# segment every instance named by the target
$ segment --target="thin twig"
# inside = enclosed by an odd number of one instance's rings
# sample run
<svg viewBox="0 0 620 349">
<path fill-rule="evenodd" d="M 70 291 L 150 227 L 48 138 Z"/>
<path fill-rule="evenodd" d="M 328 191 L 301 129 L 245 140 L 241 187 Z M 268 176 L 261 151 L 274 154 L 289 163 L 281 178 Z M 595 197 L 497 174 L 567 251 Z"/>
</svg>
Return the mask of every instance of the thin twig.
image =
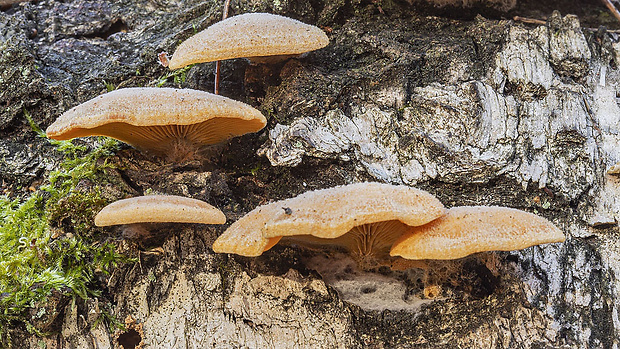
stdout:
<svg viewBox="0 0 620 349">
<path fill-rule="evenodd" d="M 221 71 L 221 61 L 217 60 L 219 61 L 216 61 L 215 76 L 214 87 L 214 92 L 216 95 L 219 94 L 219 87 Z M 226 19 L 228 16 L 228 11 L 230 3 L 230 0 L 225 0 L 224 4 L 222 20 Z"/>
<path fill-rule="evenodd" d="M 617 20 L 620 21 L 620 13 L 618 10 L 610 0 L 602 0 L 603 2 L 606 6 L 612 13 Z"/>
<path fill-rule="evenodd" d="M 215 74 L 214 90 L 214 94 L 218 95 L 219 93 L 220 72 L 221 68 L 221 61 L 216 61 Z"/>
<path fill-rule="evenodd" d="M 620 30 L 615 30 L 605 29 L 605 32 L 608 33 L 616 34 L 620 34 Z M 584 30 L 587 30 L 595 32 L 599 31 L 601 30 L 600 26 L 599 28 L 593 28 L 585 27 Z"/>
<path fill-rule="evenodd" d="M 0 0 L 0 6 L 3 7 L 7 7 L 13 4 L 23 2 L 29 1 L 27 0 Z"/>
<path fill-rule="evenodd" d="M 544 20 L 537 19 L 518 16 L 514 16 L 513 19 L 514 21 L 526 23 L 530 24 L 545 25 L 547 22 Z M 620 34 L 620 30 L 605 29 L 606 33 Z M 584 30 L 595 31 L 599 31 L 600 29 L 601 28 L 597 28 L 583 27 Z"/>
<path fill-rule="evenodd" d="M 518 16 L 514 16 L 513 19 L 515 21 L 531 24 L 545 25 L 546 23 L 546 21 L 537 19 L 529 18 Z"/>
<path fill-rule="evenodd" d="M 223 12 L 223 15 L 222 20 L 226 19 L 228 17 L 228 13 L 230 4 L 230 0 L 225 0 Z"/>
</svg>

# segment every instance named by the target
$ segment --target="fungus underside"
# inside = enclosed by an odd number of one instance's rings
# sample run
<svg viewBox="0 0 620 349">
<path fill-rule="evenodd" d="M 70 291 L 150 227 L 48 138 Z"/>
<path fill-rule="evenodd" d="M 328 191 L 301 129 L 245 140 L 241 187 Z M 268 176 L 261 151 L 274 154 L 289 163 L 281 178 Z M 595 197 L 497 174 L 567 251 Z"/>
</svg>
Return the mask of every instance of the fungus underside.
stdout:
<svg viewBox="0 0 620 349">
<path fill-rule="evenodd" d="M 127 139 L 133 139 L 132 144 L 140 148 L 144 148 L 157 153 L 164 153 L 168 151 L 171 143 L 183 140 L 189 144 L 215 144 L 227 139 L 239 133 L 255 131 L 255 127 L 249 127 L 252 123 L 242 119 L 214 118 L 207 121 L 195 124 L 187 125 L 134 126 L 123 122 L 116 122 L 90 129 L 77 129 L 66 134 L 63 138 L 71 138 L 91 136 L 94 134 L 101 136 L 106 136 L 118 139 L 127 142 Z"/>
<path fill-rule="evenodd" d="M 100 144 L 91 150 L 84 146 L 77 146 L 68 141 L 51 141 L 64 156 L 64 160 L 59 169 L 51 172 L 41 188 L 23 200 L 0 196 L 0 345 L 11 345 L 9 328 L 22 322 L 31 333 L 43 335 L 47 329 L 36 328 L 37 316 L 46 315 L 45 303 L 49 296 L 55 293 L 67 298 L 82 299 L 99 296 L 100 291 L 94 281 L 95 269 L 107 273 L 119 263 L 129 262 L 127 258 L 116 253 L 111 243 L 97 241 L 92 231 L 92 218 L 97 210 L 106 203 L 97 187 L 86 192 L 74 189 L 82 180 L 89 180 L 95 183 L 106 183 L 105 168 L 99 160 L 109 155 L 117 145 L 116 141 L 102 139 Z M 53 238 L 52 225 L 62 220 L 71 221 L 74 228 L 70 234 Z M 120 325 L 107 310 L 105 302 L 100 302 L 102 320 L 111 325 Z M 40 136 L 45 134 L 31 122 L 31 126 Z"/>
<path fill-rule="evenodd" d="M 392 245 L 409 227 L 396 219 L 387 221 L 365 224 L 353 227 L 350 231 L 339 237 L 331 239 L 325 238 L 320 238 L 309 235 L 297 236 L 292 236 L 286 239 L 292 242 L 297 242 L 311 246 L 319 246 L 324 247 L 329 245 L 346 249 L 363 269 L 373 268 L 384 265 L 390 265 L 390 259 L 389 252 Z"/>
<path fill-rule="evenodd" d="M 108 124 L 90 129 L 80 129 L 67 133 L 66 138 L 89 136 L 93 134 L 107 136 L 127 142 L 132 139 L 130 144 L 158 156 L 163 156 L 172 160 L 191 158 L 209 145 L 217 144 L 240 133 L 251 132 L 255 130 L 251 122 L 241 119 L 215 118 L 204 122 L 188 125 L 136 126 L 120 122 Z"/>
</svg>

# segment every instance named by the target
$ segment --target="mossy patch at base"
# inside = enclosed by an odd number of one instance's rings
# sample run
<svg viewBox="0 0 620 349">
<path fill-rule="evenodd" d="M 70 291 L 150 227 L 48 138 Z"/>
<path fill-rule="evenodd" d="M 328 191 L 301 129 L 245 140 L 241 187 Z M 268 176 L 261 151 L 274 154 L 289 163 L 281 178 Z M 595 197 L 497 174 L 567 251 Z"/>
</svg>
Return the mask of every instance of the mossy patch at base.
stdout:
<svg viewBox="0 0 620 349">
<path fill-rule="evenodd" d="M 117 148 L 117 142 L 110 140 L 96 141 L 92 149 L 86 145 L 76 145 L 70 142 L 53 142 L 57 149 L 64 154 L 64 160 L 57 170 L 51 172 L 43 185 L 29 197 L 22 200 L 0 196 L 0 344 L 7 347 L 11 346 L 10 329 L 23 322 L 30 333 L 41 335 L 55 331 L 54 322 L 70 299 L 86 299 L 100 296 L 103 288 L 99 282 L 119 263 L 127 262 L 128 258 L 117 253 L 111 243 L 98 238 L 92 222 L 93 215 L 110 200 L 102 196 L 101 186 L 109 182 L 105 171 L 111 167 L 104 160 Z M 113 319 L 102 319 L 114 324 Z M 34 130 L 41 133 L 36 126 L 32 125 Z"/>
</svg>

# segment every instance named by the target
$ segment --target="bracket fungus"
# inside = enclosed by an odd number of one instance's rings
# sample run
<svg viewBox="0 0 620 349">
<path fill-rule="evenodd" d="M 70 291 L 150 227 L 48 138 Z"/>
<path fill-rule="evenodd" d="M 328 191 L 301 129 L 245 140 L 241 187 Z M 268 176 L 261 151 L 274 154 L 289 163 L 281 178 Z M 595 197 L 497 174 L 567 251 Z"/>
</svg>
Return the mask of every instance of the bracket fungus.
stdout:
<svg viewBox="0 0 620 349">
<path fill-rule="evenodd" d="M 169 62 L 169 68 L 175 70 L 194 63 L 210 62 L 235 58 L 246 58 L 260 60 L 265 57 L 284 56 L 292 56 L 315 50 L 326 46 L 330 42 L 326 34 L 319 28 L 287 17 L 266 13 L 249 13 L 227 18 L 213 25 L 191 37 L 179 45 Z"/>
<path fill-rule="evenodd" d="M 95 226 L 101 226 L 124 225 L 129 228 L 123 232 L 128 237 L 143 238 L 151 236 L 151 230 L 144 226 L 154 223 L 190 223 L 213 224 L 222 224 L 226 223 L 226 217 L 220 210 L 209 204 L 200 200 L 172 195 L 150 195 L 123 199 L 112 203 L 102 209 L 95 217 Z"/>
<path fill-rule="evenodd" d="M 387 261 L 392 243 L 411 226 L 423 225 L 443 215 L 446 210 L 437 198 L 424 191 L 406 186 L 377 183 L 360 183 L 307 192 L 296 197 L 258 207 L 236 222 L 219 237 L 214 244 L 214 251 L 239 254 L 247 256 L 256 256 L 267 250 L 285 236 L 303 244 L 337 246 L 348 250 L 363 267 L 372 267 Z"/>
<path fill-rule="evenodd" d="M 113 91 L 96 97 L 65 112 L 51 125 L 47 128 L 46 133 L 49 138 L 60 140 L 89 136 L 106 136 L 118 139 L 146 152 L 175 161 L 191 158 L 205 146 L 215 144 L 236 136 L 258 131 L 266 125 L 266 119 L 258 110 L 244 103 L 202 91 L 187 89 L 161 88 L 126 88 Z"/>
<path fill-rule="evenodd" d="M 390 252 L 391 256 L 400 256 L 407 259 L 419 260 L 424 259 L 437 259 L 444 260 L 461 258 L 477 252 L 490 251 L 507 251 L 523 249 L 534 245 L 564 241 L 565 237 L 561 230 L 549 221 L 534 214 L 515 209 L 501 207 L 465 206 L 449 209 L 445 215 L 436 220 L 424 225 L 411 228 L 395 242 Z"/>
<path fill-rule="evenodd" d="M 280 241 L 281 237 L 270 238 L 264 238 L 261 230 L 265 223 L 274 217 L 280 209 L 282 211 L 282 204 L 288 200 L 284 200 L 260 206 L 251 211 L 236 221 L 221 235 L 215 241 L 212 247 L 215 253 L 233 253 L 249 257 L 255 257 L 261 255 L 263 252 L 268 250 Z"/>
<path fill-rule="evenodd" d="M 220 210 L 209 204 L 200 200 L 178 196 L 170 195 L 149 195 L 119 200 L 110 204 L 102 209 L 95 217 L 95 226 L 105 226 L 148 222 L 153 223 L 191 223 L 214 224 L 224 224 L 226 221 L 226 217 Z"/>
</svg>

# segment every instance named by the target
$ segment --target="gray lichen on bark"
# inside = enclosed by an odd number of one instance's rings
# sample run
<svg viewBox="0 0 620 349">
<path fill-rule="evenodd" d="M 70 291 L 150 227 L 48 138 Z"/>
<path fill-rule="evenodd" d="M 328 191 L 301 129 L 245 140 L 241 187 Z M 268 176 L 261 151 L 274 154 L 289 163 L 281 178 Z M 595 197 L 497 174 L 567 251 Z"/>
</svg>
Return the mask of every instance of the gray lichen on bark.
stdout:
<svg viewBox="0 0 620 349">
<path fill-rule="evenodd" d="M 600 171 L 599 164 L 602 160 L 610 165 L 616 162 L 617 153 L 602 154 L 595 143 L 592 119 L 604 118 L 609 111 L 601 108 L 607 102 L 603 97 L 592 98 L 594 90 L 598 90 L 597 71 L 588 76 L 590 57 L 588 44 L 579 28 L 573 28 L 575 19 L 568 17 L 568 27 L 554 29 L 543 26 L 530 30 L 515 26 L 507 29 L 506 45 L 492 57 L 496 64 L 481 76 L 462 75 L 472 63 L 453 62 L 446 73 L 451 75 L 446 82 L 413 87 L 409 96 L 405 86 L 382 86 L 358 103 L 348 106 L 348 113 L 339 108 L 331 109 L 316 117 L 301 116 L 287 125 L 278 124 L 269 132 L 270 140 L 259 152 L 266 155 L 274 166 L 294 166 L 301 162 L 304 155 L 331 158 L 353 155 L 369 173 L 379 180 L 413 185 L 430 179 L 448 181 L 469 176 L 472 182 L 484 182 L 499 175 L 511 176 L 526 188 L 529 183 L 536 183 L 539 188 L 549 187 L 560 192 L 569 201 L 585 194 Z M 566 71 L 574 74 L 568 78 L 590 80 L 586 86 L 574 80 L 566 81 Z M 605 133 L 612 135 L 618 130 L 614 124 L 613 129 Z M 601 113 L 592 112 L 593 107 Z"/>
</svg>

